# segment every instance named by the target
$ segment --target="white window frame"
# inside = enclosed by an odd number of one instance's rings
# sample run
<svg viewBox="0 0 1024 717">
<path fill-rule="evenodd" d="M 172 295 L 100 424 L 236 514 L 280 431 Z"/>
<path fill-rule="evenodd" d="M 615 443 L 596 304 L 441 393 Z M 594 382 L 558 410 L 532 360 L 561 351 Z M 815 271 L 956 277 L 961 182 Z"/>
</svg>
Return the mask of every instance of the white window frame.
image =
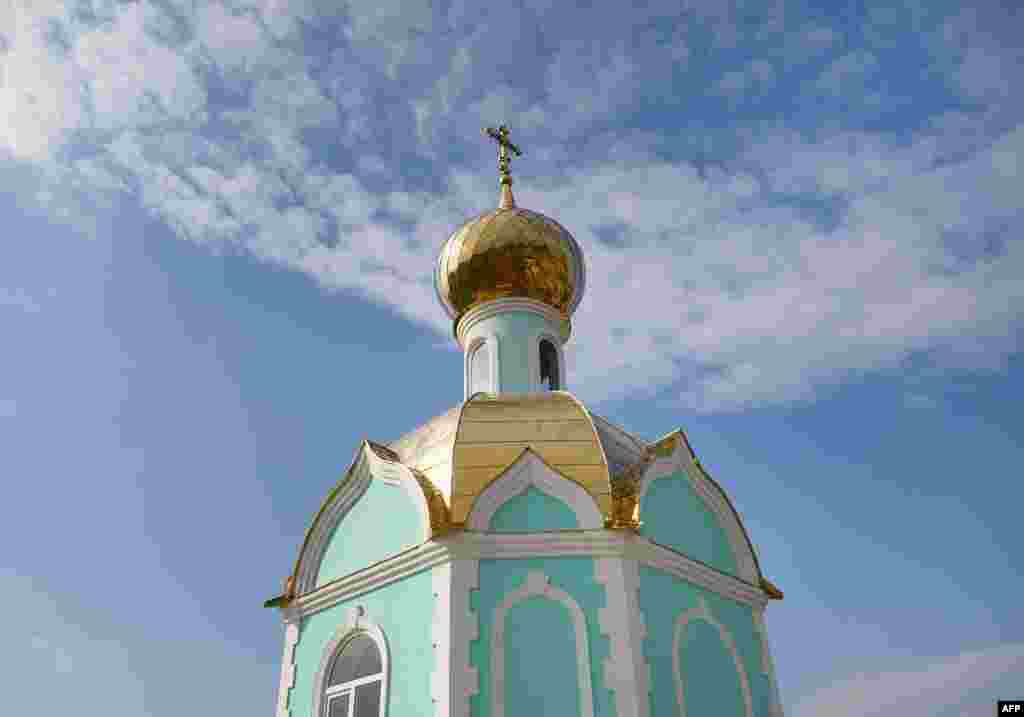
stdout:
<svg viewBox="0 0 1024 717">
<path fill-rule="evenodd" d="M 323 717 L 329 717 L 331 701 L 344 695 L 349 695 L 349 708 L 346 717 L 354 717 L 355 701 L 355 689 L 360 686 L 377 682 L 381 682 L 381 707 L 380 714 L 384 715 L 384 680 L 385 674 L 383 670 L 379 673 L 325 688 L 323 704 Z M 346 641 L 344 646 L 338 651 L 337 656 L 341 653 L 352 639 L 359 634 L 366 634 L 359 632 L 353 634 L 352 638 Z"/>
<path fill-rule="evenodd" d="M 354 692 L 355 687 L 379 680 L 381 684 L 379 717 L 386 717 L 388 700 L 390 676 L 390 656 L 386 639 L 380 627 L 366 618 L 364 609 L 360 606 L 345 609 L 345 616 L 334 637 L 327 644 L 324 649 L 319 669 L 314 679 L 313 709 L 312 714 L 316 717 L 327 717 L 331 700 L 341 694 L 347 692 Z M 362 635 L 369 636 L 375 643 L 380 656 L 382 669 L 379 673 L 328 688 L 327 683 L 336 658 L 354 638 Z M 349 715 L 354 709 L 354 693 L 350 700 Z"/>
</svg>

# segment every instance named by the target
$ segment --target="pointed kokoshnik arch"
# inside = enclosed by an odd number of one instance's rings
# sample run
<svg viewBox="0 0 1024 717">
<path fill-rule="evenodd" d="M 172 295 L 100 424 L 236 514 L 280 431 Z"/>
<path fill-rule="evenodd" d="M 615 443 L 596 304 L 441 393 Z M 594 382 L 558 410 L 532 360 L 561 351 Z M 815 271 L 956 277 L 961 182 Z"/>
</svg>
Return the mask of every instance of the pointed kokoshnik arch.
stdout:
<svg viewBox="0 0 1024 717">
<path fill-rule="evenodd" d="M 379 480 L 400 486 L 407 492 L 419 512 L 422 542 L 444 533 L 449 526 L 448 509 L 443 497 L 426 477 L 398 461 L 397 456 L 387 448 L 369 441 L 364 441 L 346 475 L 327 497 L 307 533 L 291 579 L 290 595 L 302 595 L 315 589 L 321 561 L 335 529 L 365 492 L 371 480 Z"/>
<path fill-rule="evenodd" d="M 548 465 L 532 448 L 525 448 L 511 466 L 494 478 L 475 499 L 466 522 L 466 528 L 478 531 L 487 531 L 495 514 L 507 501 L 522 494 L 532 487 L 559 500 L 570 508 L 576 516 L 577 529 L 599 529 L 603 527 L 604 518 L 598 504 L 585 488 Z"/>
<path fill-rule="evenodd" d="M 699 497 L 711 512 L 726 534 L 741 579 L 762 589 L 773 599 L 782 599 L 782 593 L 763 576 L 753 545 L 739 515 L 725 491 L 707 472 L 700 463 L 682 429 L 677 429 L 649 446 L 637 487 L 637 500 L 641 522 L 643 517 L 643 500 L 651 485 L 658 480 L 667 479 L 680 473 L 688 479 Z"/>
</svg>

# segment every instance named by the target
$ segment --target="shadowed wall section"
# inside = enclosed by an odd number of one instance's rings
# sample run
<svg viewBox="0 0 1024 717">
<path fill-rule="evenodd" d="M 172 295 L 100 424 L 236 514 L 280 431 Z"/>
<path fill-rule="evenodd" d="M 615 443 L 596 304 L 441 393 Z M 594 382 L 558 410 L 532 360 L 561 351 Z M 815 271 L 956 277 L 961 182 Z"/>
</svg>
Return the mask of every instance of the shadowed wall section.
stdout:
<svg viewBox="0 0 1024 717">
<path fill-rule="evenodd" d="M 653 541 L 707 564 L 723 572 L 733 575 L 738 575 L 736 560 L 725 531 L 701 498 L 694 490 L 687 475 L 680 471 L 653 481 L 644 496 L 641 505 L 642 525 L 641 534 Z"/>
<path fill-rule="evenodd" d="M 689 622 L 685 629 L 678 654 L 682 676 L 682 689 L 685 708 L 684 717 L 701 717 L 705 715 L 719 715 L 723 717 L 743 717 L 746 713 L 739 674 L 732 658 L 715 627 L 700 619 Z"/>
</svg>

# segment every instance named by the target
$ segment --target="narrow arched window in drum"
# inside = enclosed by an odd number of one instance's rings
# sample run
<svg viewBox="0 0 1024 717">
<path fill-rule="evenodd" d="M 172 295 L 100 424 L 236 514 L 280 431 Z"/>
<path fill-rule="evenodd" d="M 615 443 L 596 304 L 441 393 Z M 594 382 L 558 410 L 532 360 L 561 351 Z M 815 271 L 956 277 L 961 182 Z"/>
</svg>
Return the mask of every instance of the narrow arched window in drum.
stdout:
<svg viewBox="0 0 1024 717">
<path fill-rule="evenodd" d="M 542 388 L 546 390 L 558 390 L 561 388 L 560 381 L 558 359 L 558 354 L 557 350 L 551 341 L 547 339 L 541 339 L 539 344 L 540 366 L 540 379 Z"/>
</svg>

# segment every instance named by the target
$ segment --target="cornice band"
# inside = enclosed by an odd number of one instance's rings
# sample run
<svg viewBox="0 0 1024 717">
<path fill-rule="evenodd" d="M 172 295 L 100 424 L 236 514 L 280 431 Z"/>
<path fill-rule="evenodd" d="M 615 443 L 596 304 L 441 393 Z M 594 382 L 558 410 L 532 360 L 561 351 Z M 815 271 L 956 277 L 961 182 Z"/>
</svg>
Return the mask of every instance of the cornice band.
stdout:
<svg viewBox="0 0 1024 717">
<path fill-rule="evenodd" d="M 761 610 L 770 598 L 763 589 L 637 535 L 609 530 L 582 530 L 527 534 L 499 534 L 462 531 L 429 541 L 354 573 L 335 580 L 308 593 L 295 597 L 283 610 L 285 621 L 294 621 L 428 569 L 454 561 L 465 560 L 584 556 L 598 558 L 622 558 L 652 567 L 739 602 Z"/>
</svg>

